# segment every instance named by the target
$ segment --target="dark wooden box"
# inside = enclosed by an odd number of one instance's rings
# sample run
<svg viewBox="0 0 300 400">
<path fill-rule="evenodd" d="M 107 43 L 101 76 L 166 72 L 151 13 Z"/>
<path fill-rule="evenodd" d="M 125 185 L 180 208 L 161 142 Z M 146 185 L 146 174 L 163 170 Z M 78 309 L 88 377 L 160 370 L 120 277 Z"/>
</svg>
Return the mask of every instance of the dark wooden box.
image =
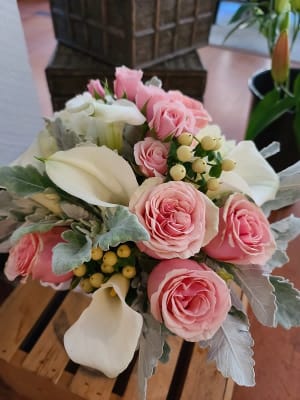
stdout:
<svg viewBox="0 0 300 400">
<path fill-rule="evenodd" d="M 217 0 L 50 0 L 50 5 L 55 35 L 59 42 L 80 50 L 101 60 L 113 65 L 125 64 L 130 67 L 145 67 L 188 52 L 193 49 L 207 44 L 210 27 L 213 22 Z"/>
<path fill-rule="evenodd" d="M 81 93 L 86 90 L 86 86 L 89 80 L 98 78 L 102 81 L 107 80 L 111 87 L 114 79 L 115 67 L 94 59 L 68 47 L 62 45 L 58 45 L 52 58 L 46 69 L 46 75 L 53 108 L 56 111 L 63 108 L 66 101 L 75 95 Z M 205 88 L 207 73 L 202 64 L 197 51 L 194 50 L 183 56 L 178 56 L 166 61 L 144 69 L 144 81 L 148 80 L 153 76 L 159 77 L 162 81 L 164 90 L 181 90 L 187 95 L 202 100 Z"/>
</svg>

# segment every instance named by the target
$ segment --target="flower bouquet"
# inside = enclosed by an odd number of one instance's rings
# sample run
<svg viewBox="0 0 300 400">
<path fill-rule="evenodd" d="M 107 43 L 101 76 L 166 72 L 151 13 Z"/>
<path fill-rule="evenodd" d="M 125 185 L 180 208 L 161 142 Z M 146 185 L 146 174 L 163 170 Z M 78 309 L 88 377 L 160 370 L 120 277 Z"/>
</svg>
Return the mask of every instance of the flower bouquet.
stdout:
<svg viewBox="0 0 300 400">
<path fill-rule="evenodd" d="M 167 362 L 169 353 L 168 336 L 174 335 L 208 349 L 208 360 L 213 360 L 223 375 L 242 385 L 251 386 L 255 385 L 252 354 L 253 341 L 249 331 L 249 321 L 239 296 L 240 290 L 244 292 L 257 319 L 266 326 L 288 328 L 300 325 L 300 293 L 286 278 L 272 275 L 272 271 L 288 262 L 286 251 L 289 242 L 300 233 L 300 218 L 292 216 L 271 224 L 268 220 L 269 212 L 293 203 L 300 198 L 300 162 L 276 175 L 265 159 L 279 149 L 276 142 L 259 152 L 251 141 L 234 142 L 226 139 L 201 103 L 175 91 L 164 91 L 158 78 L 142 83 L 142 72 L 120 67 L 116 69 L 113 90 L 96 80 L 89 81 L 88 91 L 68 101 L 64 109 L 45 121 L 45 128 L 25 153 L 11 165 L 0 168 L 0 252 L 10 252 L 4 271 L 9 280 L 19 279 L 23 284 L 29 279 L 36 279 L 59 290 L 78 290 L 92 297 L 90 304 L 64 335 L 64 346 L 70 358 L 76 363 L 99 370 L 109 377 L 115 377 L 125 370 L 138 349 L 138 381 L 140 399 L 146 399 L 147 379 L 152 375 L 158 362 Z"/>
</svg>

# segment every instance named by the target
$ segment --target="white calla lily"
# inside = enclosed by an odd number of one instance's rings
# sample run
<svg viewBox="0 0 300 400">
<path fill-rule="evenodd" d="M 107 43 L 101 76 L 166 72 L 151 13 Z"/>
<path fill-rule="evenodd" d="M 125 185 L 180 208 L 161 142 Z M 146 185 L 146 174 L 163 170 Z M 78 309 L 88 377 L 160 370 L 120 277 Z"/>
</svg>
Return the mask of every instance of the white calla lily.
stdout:
<svg viewBox="0 0 300 400">
<path fill-rule="evenodd" d="M 66 151 L 59 151 L 49 157 L 45 162 L 45 166 L 46 172 L 49 177 L 59 188 L 72 195 L 85 201 L 90 204 L 107 207 L 112 207 L 118 205 L 128 205 L 131 196 L 137 188 L 138 184 L 135 175 L 128 162 L 112 150 L 104 146 L 99 147 L 95 146 L 79 146 Z"/>
<path fill-rule="evenodd" d="M 230 173 L 222 172 L 221 180 L 224 184 L 228 184 L 237 189 L 246 193 L 260 206 L 267 201 L 274 199 L 279 187 L 279 178 L 277 174 L 260 153 L 252 141 L 240 141 L 225 157 L 235 161 L 236 163 L 235 169 Z M 246 191 L 246 185 L 250 188 Z M 243 179 L 243 188 L 241 185 Z"/>
<path fill-rule="evenodd" d="M 127 305 L 125 299 L 129 286 L 129 281 L 120 274 L 115 274 L 93 294 L 92 301 L 89 306 L 85 309 L 77 321 L 69 329 L 65 334 L 64 339 L 64 344 L 66 351 L 71 359 L 75 362 L 88 367 L 96 369 L 100 371 L 110 378 L 118 376 L 128 365 L 132 359 L 137 348 L 143 322 L 142 316 Z M 113 288 L 117 295 L 112 297 L 110 293 Z"/>
</svg>

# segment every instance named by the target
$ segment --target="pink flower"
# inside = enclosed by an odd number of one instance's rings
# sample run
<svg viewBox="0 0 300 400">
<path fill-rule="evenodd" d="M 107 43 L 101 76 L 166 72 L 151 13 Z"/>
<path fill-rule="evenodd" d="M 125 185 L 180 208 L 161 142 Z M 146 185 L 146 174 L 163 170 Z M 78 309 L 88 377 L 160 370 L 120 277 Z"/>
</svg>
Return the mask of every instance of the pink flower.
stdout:
<svg viewBox="0 0 300 400">
<path fill-rule="evenodd" d="M 196 121 L 192 111 L 186 108 L 183 103 L 176 101 L 166 100 L 162 100 L 154 104 L 153 109 L 153 118 L 149 122 L 149 127 L 155 131 L 159 139 L 164 140 L 170 136 L 174 137 L 178 137 L 182 133 L 186 131 L 195 134 L 197 133 L 196 126 Z"/>
<path fill-rule="evenodd" d="M 115 73 L 115 79 L 113 83 L 114 87 L 114 92 L 117 98 L 121 98 L 125 95 L 128 100 L 134 101 L 137 92 L 137 88 L 142 78 L 143 74 L 142 70 L 133 70 L 123 66 L 121 67 L 117 67 Z"/>
<path fill-rule="evenodd" d="M 5 266 L 4 272 L 9 280 L 13 280 L 19 276 L 23 277 L 25 280 L 30 274 L 34 280 L 35 279 L 50 283 L 60 283 L 69 280 L 73 275 L 72 271 L 63 275 L 55 275 L 52 271 L 52 250 L 54 246 L 60 242 L 63 242 L 61 235 L 66 228 L 56 227 L 45 233 L 30 233 L 23 236 L 10 250 L 8 259 Z"/>
<path fill-rule="evenodd" d="M 105 96 L 105 91 L 99 80 L 100 79 L 95 80 L 91 79 L 88 84 L 87 87 L 88 90 L 91 95 L 96 98 L 101 98 Z"/>
<path fill-rule="evenodd" d="M 181 93 L 180 91 L 168 91 L 168 94 L 173 101 L 178 101 L 182 102 L 185 106 L 187 108 L 192 112 L 196 121 L 196 127 L 199 129 L 204 128 L 208 123 L 212 121 L 211 117 L 210 116 L 203 106 L 201 102 L 194 99 Z"/>
<path fill-rule="evenodd" d="M 148 177 L 161 176 L 165 175 L 167 171 L 167 159 L 170 145 L 167 143 L 163 143 L 150 137 L 148 137 L 141 141 L 137 142 L 134 146 L 134 153 L 135 161 L 138 166 L 143 174 Z"/>
<path fill-rule="evenodd" d="M 199 264 L 195 261 L 187 260 L 173 259 L 161 261 L 154 269 L 149 276 L 147 290 L 152 314 L 159 322 L 163 322 L 170 331 L 184 339 L 193 342 L 210 339 L 217 331 L 224 321 L 231 306 L 230 292 L 224 281 L 213 271 L 204 264 Z"/>
<path fill-rule="evenodd" d="M 166 92 L 162 89 L 158 87 L 151 85 L 145 85 L 140 82 L 138 86 L 138 88 L 135 101 L 137 106 L 140 110 L 146 109 L 146 116 L 148 121 L 150 121 L 153 117 L 153 108 L 154 104 L 161 100 L 165 100 L 168 97 Z"/>
<path fill-rule="evenodd" d="M 227 262 L 244 265 L 251 264 L 255 264 L 262 265 L 269 260 L 276 248 L 276 244 L 271 232 L 269 223 L 259 207 L 250 201 L 243 195 L 239 193 L 230 195 L 225 204 L 224 207 L 220 208 L 219 229 L 217 236 L 206 246 L 204 250 L 210 257 Z"/>
<path fill-rule="evenodd" d="M 137 243 L 140 250 L 152 257 L 159 259 L 182 258 L 188 258 L 199 252 L 200 248 L 211 240 L 217 232 L 218 220 L 218 208 L 204 194 L 200 192 L 191 184 L 179 181 L 172 181 L 165 183 L 161 183 L 163 178 L 149 178 L 137 189 L 130 200 L 129 208 L 138 218 L 140 222 L 150 234 L 150 241 L 142 241 Z"/>
</svg>

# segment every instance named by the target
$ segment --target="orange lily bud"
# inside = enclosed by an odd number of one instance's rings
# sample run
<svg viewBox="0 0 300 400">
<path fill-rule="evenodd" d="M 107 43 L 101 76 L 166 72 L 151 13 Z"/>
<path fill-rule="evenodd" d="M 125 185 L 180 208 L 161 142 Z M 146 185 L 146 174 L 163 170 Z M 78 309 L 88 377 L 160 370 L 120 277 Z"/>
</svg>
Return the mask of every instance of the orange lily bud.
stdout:
<svg viewBox="0 0 300 400">
<path fill-rule="evenodd" d="M 286 82 L 288 78 L 289 72 L 289 51 L 288 34 L 286 30 L 281 32 L 275 45 L 272 56 L 272 67 L 271 71 L 273 80 L 278 84 L 282 84 Z"/>
</svg>

